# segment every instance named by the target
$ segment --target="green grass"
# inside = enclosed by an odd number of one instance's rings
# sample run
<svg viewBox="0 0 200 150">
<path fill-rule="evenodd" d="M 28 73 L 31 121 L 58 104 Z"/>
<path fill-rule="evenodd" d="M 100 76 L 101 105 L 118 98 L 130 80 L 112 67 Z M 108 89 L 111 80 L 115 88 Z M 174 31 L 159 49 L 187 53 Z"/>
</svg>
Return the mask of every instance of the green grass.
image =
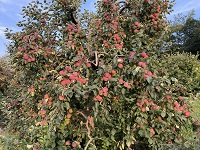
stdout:
<svg viewBox="0 0 200 150">
<path fill-rule="evenodd" d="M 200 123 L 200 92 L 199 95 L 198 95 L 194 98 L 195 99 L 191 101 L 191 100 L 189 101 L 193 111 L 192 110 L 191 115 L 194 119 L 194 121 L 199 121 Z M 182 132 L 184 133 L 182 133 L 184 138 L 186 138 L 186 139 L 191 137 L 195 135 L 196 133 L 196 131 L 193 131 L 192 127 L 188 124 L 189 125 L 185 127 L 187 128 Z"/>
<path fill-rule="evenodd" d="M 192 114 L 194 118 L 200 121 L 200 92 L 198 95 L 197 93 L 197 97 L 192 101 L 192 104 L 191 102 L 194 112 Z"/>
</svg>

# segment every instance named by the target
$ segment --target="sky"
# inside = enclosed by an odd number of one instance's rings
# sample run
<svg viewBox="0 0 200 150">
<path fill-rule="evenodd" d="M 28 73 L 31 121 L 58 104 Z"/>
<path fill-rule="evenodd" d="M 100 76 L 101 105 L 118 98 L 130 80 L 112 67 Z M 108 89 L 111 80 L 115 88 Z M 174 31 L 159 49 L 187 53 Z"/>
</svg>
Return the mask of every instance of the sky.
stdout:
<svg viewBox="0 0 200 150">
<path fill-rule="evenodd" d="M 4 30 L 7 28 L 11 29 L 14 31 L 19 31 L 19 29 L 16 25 L 22 18 L 20 14 L 22 9 L 22 6 L 26 6 L 32 1 L 30 0 L 0 0 L 0 57 L 6 54 L 6 43 L 8 43 L 4 35 Z M 200 0 L 175 0 L 176 4 L 174 5 L 173 10 L 174 10 L 168 18 L 172 20 L 173 16 L 178 14 L 179 13 L 187 14 L 189 12 L 193 9 L 195 10 L 195 18 L 200 19 Z M 94 6 L 94 2 L 98 1 L 96 0 L 87 0 L 87 2 L 83 7 L 89 10 L 94 11 L 95 11 Z"/>
</svg>

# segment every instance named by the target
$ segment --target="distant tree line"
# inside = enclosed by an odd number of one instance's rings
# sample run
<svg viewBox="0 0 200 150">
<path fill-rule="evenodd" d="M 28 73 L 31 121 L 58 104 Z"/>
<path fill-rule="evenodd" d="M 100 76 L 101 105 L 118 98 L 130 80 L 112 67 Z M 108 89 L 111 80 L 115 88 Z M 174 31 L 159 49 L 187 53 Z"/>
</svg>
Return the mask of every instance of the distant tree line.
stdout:
<svg viewBox="0 0 200 150">
<path fill-rule="evenodd" d="M 170 52 L 188 52 L 196 55 L 199 54 L 200 50 L 200 20 L 194 18 L 194 11 L 191 11 L 188 15 L 179 14 L 176 16 L 175 16 L 173 21 L 171 21 L 171 30 L 172 34 L 168 40 L 172 42 L 170 47 L 169 48 Z"/>
</svg>

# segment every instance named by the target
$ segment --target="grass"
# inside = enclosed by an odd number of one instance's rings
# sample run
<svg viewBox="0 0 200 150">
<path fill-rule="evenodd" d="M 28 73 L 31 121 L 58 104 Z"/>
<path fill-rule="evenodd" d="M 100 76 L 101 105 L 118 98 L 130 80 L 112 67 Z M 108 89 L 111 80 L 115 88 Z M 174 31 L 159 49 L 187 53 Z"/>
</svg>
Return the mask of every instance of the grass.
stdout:
<svg viewBox="0 0 200 150">
<path fill-rule="evenodd" d="M 200 123 L 200 92 L 199 95 L 195 95 L 197 96 L 193 99 L 195 100 L 190 101 L 192 100 L 189 101 L 192 108 L 193 112 L 191 112 L 191 116 L 193 117 L 194 121 L 199 121 Z M 185 127 L 187 128 L 183 131 L 182 135 L 183 133 L 183 137 L 187 139 L 191 137 L 196 134 L 196 130 L 195 132 L 192 127 L 188 124 L 189 125 Z"/>
<path fill-rule="evenodd" d="M 192 100 L 192 104 L 191 102 L 194 112 L 193 114 L 192 114 L 194 118 L 200 121 L 200 93 L 198 93 L 196 98 L 195 98 L 193 102 Z"/>
<path fill-rule="evenodd" d="M 0 150 L 2 150 L 2 142 L 0 137 Z"/>
<path fill-rule="evenodd" d="M 2 144 L 0 140 L 0 150 L 4 150 L 2 148 Z"/>
</svg>

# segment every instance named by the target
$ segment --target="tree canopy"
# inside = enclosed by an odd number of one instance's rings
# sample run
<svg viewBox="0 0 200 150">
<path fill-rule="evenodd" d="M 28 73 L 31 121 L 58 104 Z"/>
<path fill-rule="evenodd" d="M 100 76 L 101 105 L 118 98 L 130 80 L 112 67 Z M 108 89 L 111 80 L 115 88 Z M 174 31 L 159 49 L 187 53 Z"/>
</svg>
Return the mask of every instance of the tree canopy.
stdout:
<svg viewBox="0 0 200 150">
<path fill-rule="evenodd" d="M 129 0 L 125 1 L 109 0 L 98 0 L 96 5 L 97 9 L 96 14 L 86 11 L 81 14 L 80 9 L 83 2 L 79 0 L 45 0 L 42 2 L 35 0 L 30 3 L 27 7 L 23 7 L 23 20 L 17 24 L 23 29 L 18 32 L 11 32 L 7 31 L 7 38 L 12 41 L 8 47 L 10 55 L 13 73 L 13 78 L 9 85 L 8 91 L 9 95 L 5 100 L 8 102 L 6 111 L 9 119 L 8 125 L 11 130 L 20 133 L 20 138 L 25 140 L 29 147 L 36 149 L 63 149 L 61 150 L 82 149 L 86 150 L 93 149 L 101 149 L 110 150 L 125 149 L 137 147 L 145 149 L 161 149 L 168 144 L 178 143 L 183 139 L 182 130 L 191 122 L 191 109 L 186 100 L 187 90 L 172 77 L 167 77 L 160 74 L 158 69 L 152 67 L 153 59 L 158 58 L 158 53 L 162 47 L 165 39 L 169 36 L 169 25 L 166 19 L 166 15 L 170 12 L 173 5 L 167 0 Z"/>
<path fill-rule="evenodd" d="M 172 49 L 176 50 L 174 51 L 185 52 L 190 52 L 193 54 L 199 54 L 200 50 L 200 20 L 194 18 L 194 12 L 191 12 L 187 15 L 183 15 L 179 14 L 179 15 L 175 17 L 174 21 L 172 23 L 172 34 L 171 38 L 172 42 Z"/>
</svg>

